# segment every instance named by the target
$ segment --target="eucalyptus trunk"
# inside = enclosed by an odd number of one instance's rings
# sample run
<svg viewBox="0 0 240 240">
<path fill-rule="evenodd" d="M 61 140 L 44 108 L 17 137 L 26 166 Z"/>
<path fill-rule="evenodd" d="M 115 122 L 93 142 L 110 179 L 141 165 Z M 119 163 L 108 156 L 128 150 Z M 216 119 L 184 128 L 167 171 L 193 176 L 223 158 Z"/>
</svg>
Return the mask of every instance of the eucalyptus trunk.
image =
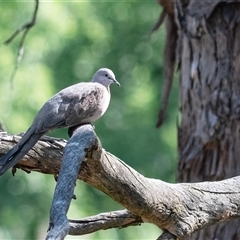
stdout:
<svg viewBox="0 0 240 240">
<path fill-rule="evenodd" d="M 179 124 L 178 135 L 179 162 L 178 167 L 178 182 L 188 182 L 211 181 L 229 178 L 240 174 L 240 59 L 240 3 L 236 2 L 232 3 L 216 1 L 190 1 L 178 0 L 175 4 L 175 18 L 177 22 L 179 34 L 178 39 L 178 51 L 180 71 L 180 103 L 181 119 Z M 215 225 L 195 233 L 190 239 L 214 239 L 223 240 L 240 239 L 240 219 L 239 219 Z"/>
</svg>

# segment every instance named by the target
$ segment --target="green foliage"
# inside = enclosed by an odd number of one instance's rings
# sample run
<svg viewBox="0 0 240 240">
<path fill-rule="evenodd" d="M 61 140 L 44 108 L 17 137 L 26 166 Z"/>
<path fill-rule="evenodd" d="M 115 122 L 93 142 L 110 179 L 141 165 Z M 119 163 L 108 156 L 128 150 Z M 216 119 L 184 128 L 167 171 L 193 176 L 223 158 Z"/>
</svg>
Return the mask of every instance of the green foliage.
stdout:
<svg viewBox="0 0 240 240">
<path fill-rule="evenodd" d="M 29 32 L 26 38 L 24 55 L 12 84 L 10 78 L 13 69 L 21 34 L 9 45 L 0 45 L 0 87 L 1 101 L 0 107 L 1 119 L 7 128 L 8 132 L 17 133 L 24 131 L 29 127 L 35 114 L 46 100 L 52 95 L 63 88 L 80 81 L 89 81 L 95 71 L 101 67 L 107 67 L 112 69 L 122 87 L 112 86 L 112 101 L 106 114 L 95 124 L 97 133 L 102 142 L 104 148 L 116 155 L 138 171 L 146 176 L 173 182 L 175 180 L 176 148 L 177 86 L 174 86 L 166 122 L 159 131 L 155 128 L 162 83 L 163 46 L 165 35 L 163 27 L 154 37 L 149 38 L 150 30 L 155 23 L 160 13 L 160 8 L 155 1 L 135 1 L 131 2 L 113 1 L 88 1 L 80 2 L 55 1 L 51 2 L 40 2 L 36 25 Z M 19 171 L 13 179 L 8 173 L 0 179 L 0 239 L 40 239 L 44 237 L 48 224 L 48 215 L 55 184 L 53 177 L 35 173 L 28 175 Z M 75 219 L 103 212 L 123 208 L 107 196 L 79 181 L 75 192 L 78 199 L 72 203 L 68 216 Z M 0 39 L 2 43 L 18 28 L 31 19 L 34 7 L 34 1 L 30 2 L 0 2 L 1 11 L 0 22 L 1 35 Z M 122 230 L 113 230 L 102 231 L 88 236 L 78 237 L 78 239 L 155 239 L 159 233 L 155 226 L 145 224 L 140 227 L 134 227 Z M 67 138 L 66 129 L 55 131 L 49 135 Z M 77 237 L 68 237 L 69 240 Z"/>
</svg>

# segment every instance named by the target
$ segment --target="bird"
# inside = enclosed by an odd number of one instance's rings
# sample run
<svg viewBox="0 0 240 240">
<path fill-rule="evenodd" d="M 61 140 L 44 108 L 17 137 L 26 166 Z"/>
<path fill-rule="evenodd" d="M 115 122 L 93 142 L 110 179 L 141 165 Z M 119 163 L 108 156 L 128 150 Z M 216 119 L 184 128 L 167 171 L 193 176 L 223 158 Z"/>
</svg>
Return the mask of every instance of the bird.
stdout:
<svg viewBox="0 0 240 240">
<path fill-rule="evenodd" d="M 35 117 L 31 125 L 19 142 L 0 159 L 0 176 L 4 174 L 7 170 L 15 165 L 18 161 L 22 159 L 27 152 L 37 143 L 41 136 L 54 129 L 66 127 L 70 128 L 78 125 L 91 123 L 91 124 L 100 118 L 106 111 L 109 105 L 111 96 L 110 91 L 110 86 L 112 83 L 120 85 L 111 69 L 105 68 L 100 68 L 93 76 L 91 82 L 81 82 L 66 88 L 57 93 L 53 96 L 44 104 Z"/>
</svg>

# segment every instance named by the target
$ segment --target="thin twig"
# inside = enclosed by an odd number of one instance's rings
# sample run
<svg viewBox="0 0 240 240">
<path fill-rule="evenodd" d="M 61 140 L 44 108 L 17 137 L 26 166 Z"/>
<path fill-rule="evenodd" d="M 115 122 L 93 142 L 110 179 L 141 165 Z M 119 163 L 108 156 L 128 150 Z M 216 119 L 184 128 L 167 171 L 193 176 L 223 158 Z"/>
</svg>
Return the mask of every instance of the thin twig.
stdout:
<svg viewBox="0 0 240 240">
<path fill-rule="evenodd" d="M 164 21 L 167 15 L 165 11 L 163 10 L 160 15 L 159 18 L 152 29 L 151 28 L 150 35 L 159 29 L 162 24 Z"/>
<path fill-rule="evenodd" d="M 12 42 L 17 35 L 23 31 L 24 31 L 22 36 L 20 42 L 19 46 L 15 63 L 13 71 L 10 79 L 11 83 L 13 83 L 13 80 L 20 62 L 22 58 L 24 51 L 24 42 L 27 34 L 30 29 L 34 26 L 36 22 L 36 18 L 39 5 L 39 0 L 35 0 L 36 3 L 35 6 L 34 12 L 31 21 L 25 24 L 14 32 L 4 43 L 4 44 L 8 44 Z"/>
<path fill-rule="evenodd" d="M 18 34 L 24 30 L 28 30 L 27 31 L 32 27 L 34 26 L 36 22 L 36 18 L 39 4 L 39 0 L 35 0 L 36 3 L 32 19 L 29 23 L 24 24 L 21 28 L 17 29 L 12 35 L 12 36 L 5 41 L 4 44 L 8 44 L 12 42 L 12 41 Z M 22 36 L 23 40 L 24 40 L 25 36 Z M 22 40 L 21 42 L 23 42 Z"/>
</svg>

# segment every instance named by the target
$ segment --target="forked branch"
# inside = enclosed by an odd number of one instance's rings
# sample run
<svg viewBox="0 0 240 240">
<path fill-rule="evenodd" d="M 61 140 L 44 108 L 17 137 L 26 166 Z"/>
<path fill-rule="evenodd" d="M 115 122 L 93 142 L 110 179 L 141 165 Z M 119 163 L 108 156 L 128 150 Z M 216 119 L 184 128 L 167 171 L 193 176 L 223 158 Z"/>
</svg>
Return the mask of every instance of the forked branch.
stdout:
<svg viewBox="0 0 240 240">
<path fill-rule="evenodd" d="M 125 163 L 103 149 L 91 126 L 85 125 L 78 128 L 75 138 L 71 138 L 69 142 L 74 141 L 74 146 L 77 150 L 83 148 L 86 154 L 84 160 L 81 164 L 78 178 L 86 182 L 105 193 L 113 199 L 122 205 L 142 222 L 150 222 L 165 230 L 164 234 L 158 239 L 173 239 L 174 235 L 178 239 L 184 239 L 192 233 L 201 229 L 220 222 L 229 220 L 240 217 L 240 176 L 222 181 L 212 182 L 171 184 L 155 179 L 146 178 L 130 167 Z M 63 148 L 67 142 L 59 140 L 51 140 L 51 137 L 44 141 L 40 141 L 34 146 L 34 151 L 30 151 L 24 160 L 20 161 L 17 167 L 27 171 L 36 171 L 53 174 L 57 175 L 60 168 Z M 0 135 L 1 144 L 0 153 L 3 154 L 12 146 L 11 140 L 16 141 L 19 137 L 12 137 L 4 133 Z M 73 234 L 73 223 L 66 218 L 67 205 L 64 203 L 64 209 L 56 219 L 64 218 L 65 217 L 67 221 L 59 221 L 65 224 L 65 234 Z M 85 138 L 92 139 L 89 148 L 82 147 Z M 94 222 L 91 222 L 91 228 L 99 230 L 99 221 L 94 227 Z M 70 152 L 76 156 L 80 156 L 78 151 Z M 84 230 L 79 230 L 77 234 L 85 234 Z M 110 226 L 111 227 L 116 227 L 114 220 Z M 64 152 L 65 156 L 68 151 L 66 146 Z M 91 221 L 92 217 L 84 220 L 85 221 Z M 71 193 L 67 198 L 71 200 Z M 72 159 L 67 164 L 71 165 Z M 105 229 L 103 224 L 101 229 Z M 76 232 L 76 224 L 74 228 Z"/>
<path fill-rule="evenodd" d="M 28 32 L 35 24 L 39 5 L 39 0 L 35 0 L 35 6 L 32 18 L 29 22 L 25 24 L 16 30 L 4 43 L 7 44 L 11 43 L 14 39 L 19 33 L 23 32 L 23 34 L 20 40 L 17 55 L 15 62 L 14 68 L 10 79 L 12 83 L 18 67 L 23 55 L 24 51 L 24 42 Z"/>
</svg>

